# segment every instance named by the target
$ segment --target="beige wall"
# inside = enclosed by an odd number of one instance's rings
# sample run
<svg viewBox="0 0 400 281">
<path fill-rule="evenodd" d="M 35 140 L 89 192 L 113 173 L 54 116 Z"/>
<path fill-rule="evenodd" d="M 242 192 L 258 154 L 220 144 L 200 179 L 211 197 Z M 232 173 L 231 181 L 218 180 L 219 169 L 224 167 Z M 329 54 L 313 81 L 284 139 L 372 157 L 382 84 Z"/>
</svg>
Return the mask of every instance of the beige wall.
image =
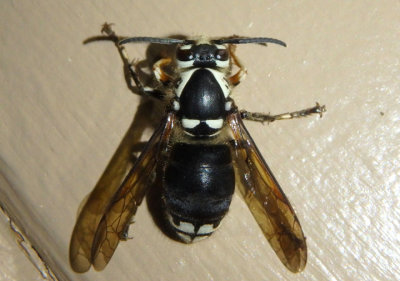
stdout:
<svg viewBox="0 0 400 281">
<path fill-rule="evenodd" d="M 1 202 L 61 279 L 82 280 L 393 280 L 400 275 L 399 209 L 400 69 L 400 5 L 398 1 L 151 1 L 39 1 L 35 4 L 25 1 L 2 1 L 0 5 L 0 142 Z M 68 263 L 68 247 L 79 204 L 94 186 L 133 120 L 140 98 L 130 93 L 124 81 L 120 59 L 113 45 L 106 41 L 83 46 L 82 41 L 90 36 L 99 34 L 101 24 L 106 21 L 115 23 L 114 27 L 121 35 L 142 36 L 168 36 L 173 34 L 222 36 L 233 35 L 276 37 L 285 41 L 289 47 L 247 45 L 238 47 L 237 54 L 248 69 L 248 77 L 235 91 L 234 96 L 238 105 L 252 111 L 279 113 L 312 106 L 317 101 L 327 106 L 328 111 L 322 119 L 315 117 L 263 125 L 247 122 L 249 130 L 296 210 L 306 236 L 309 249 L 308 265 L 303 273 L 295 275 L 286 270 L 268 244 L 240 196 L 235 196 L 230 212 L 219 231 L 208 240 L 189 246 L 172 241 L 161 232 L 152 219 L 145 202 L 138 211 L 131 233 L 134 239 L 121 244 L 106 270 L 79 275 L 72 272 Z M 21 265 L 19 249 L 10 250 L 9 232 L 2 232 L 1 251 L 0 280 L 40 280 L 40 275 Z M 128 47 L 131 57 L 145 58 L 146 45 L 133 45 Z M 146 131 L 144 141 L 151 132 Z"/>
</svg>

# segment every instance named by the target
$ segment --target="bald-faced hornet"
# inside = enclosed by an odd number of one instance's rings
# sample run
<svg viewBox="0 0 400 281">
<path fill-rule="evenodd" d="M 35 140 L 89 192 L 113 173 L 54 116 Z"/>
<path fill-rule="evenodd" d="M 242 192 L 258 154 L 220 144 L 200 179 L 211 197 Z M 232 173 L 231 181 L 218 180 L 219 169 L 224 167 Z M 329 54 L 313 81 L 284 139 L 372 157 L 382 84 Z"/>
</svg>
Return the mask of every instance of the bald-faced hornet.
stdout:
<svg viewBox="0 0 400 281">
<path fill-rule="evenodd" d="M 190 40 L 169 38 L 137 37 L 129 38 L 116 36 L 108 24 L 103 29 L 115 42 L 124 59 L 129 61 L 123 44 L 138 42 L 176 46 L 175 58 L 163 58 L 154 64 L 153 73 L 159 84 L 168 87 L 169 91 L 161 92 L 143 85 L 132 63 L 129 68 L 130 74 L 140 94 L 164 100 L 167 105 L 164 119 L 156 130 L 117 192 L 109 198 L 92 192 L 91 197 L 99 200 L 89 200 L 78 219 L 71 239 L 70 252 L 70 261 L 73 269 L 78 272 L 86 272 L 92 264 L 96 270 L 102 270 L 110 260 L 120 240 L 126 238 L 128 227 L 150 184 L 149 180 L 155 171 L 161 173 L 162 185 L 162 198 L 167 222 L 179 239 L 187 243 L 195 242 L 211 235 L 218 227 L 229 208 L 236 184 L 252 213 L 272 247 L 284 265 L 293 273 L 304 270 L 307 258 L 306 242 L 299 222 L 290 204 L 243 123 L 243 119 L 264 122 L 302 117 L 314 114 L 322 115 L 326 106 L 317 105 L 304 110 L 276 115 L 240 111 L 230 96 L 232 88 L 238 84 L 246 74 L 246 70 L 235 55 L 234 45 L 251 43 L 262 44 L 271 43 L 286 46 L 285 42 L 270 38 L 250 38 L 234 37 L 211 39 L 202 37 Z M 91 219 L 84 215 L 85 211 L 95 210 Z M 106 208 L 96 208 L 100 200 Z M 173 69 L 171 74 L 164 70 L 167 66 Z M 232 74 L 233 65 L 239 70 Z"/>
</svg>

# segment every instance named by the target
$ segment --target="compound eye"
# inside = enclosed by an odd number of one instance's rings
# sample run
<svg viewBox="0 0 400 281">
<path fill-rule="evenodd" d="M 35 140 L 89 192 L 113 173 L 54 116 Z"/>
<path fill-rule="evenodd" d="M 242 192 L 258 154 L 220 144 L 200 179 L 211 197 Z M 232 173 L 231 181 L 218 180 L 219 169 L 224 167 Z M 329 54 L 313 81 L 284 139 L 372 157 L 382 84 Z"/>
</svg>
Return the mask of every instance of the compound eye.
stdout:
<svg viewBox="0 0 400 281">
<path fill-rule="evenodd" d="M 228 60 L 228 51 L 225 49 L 217 49 L 215 55 L 215 57 L 217 60 L 224 61 Z"/>
<path fill-rule="evenodd" d="M 185 45 L 177 49 L 177 51 L 176 56 L 179 61 L 189 61 L 194 60 L 194 56 L 192 51 L 191 49 L 191 45 Z"/>
</svg>

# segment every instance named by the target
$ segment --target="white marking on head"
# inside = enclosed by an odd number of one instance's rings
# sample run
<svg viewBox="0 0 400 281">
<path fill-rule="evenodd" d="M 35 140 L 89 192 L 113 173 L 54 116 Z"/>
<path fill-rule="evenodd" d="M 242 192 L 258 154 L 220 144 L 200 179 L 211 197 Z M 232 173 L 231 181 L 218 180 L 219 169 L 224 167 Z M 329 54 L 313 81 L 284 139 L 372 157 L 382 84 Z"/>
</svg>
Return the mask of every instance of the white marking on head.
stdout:
<svg viewBox="0 0 400 281">
<path fill-rule="evenodd" d="M 225 60 L 219 60 L 215 59 L 217 67 L 222 68 L 228 68 L 230 65 L 230 61 L 229 59 Z M 218 44 L 213 44 L 217 47 L 217 49 L 221 50 L 225 50 L 228 48 L 224 45 Z"/>
<path fill-rule="evenodd" d="M 223 60 L 223 61 L 215 59 L 217 60 L 215 60 L 217 67 L 224 68 L 230 67 L 229 66 L 230 63 L 229 60 Z"/>
<path fill-rule="evenodd" d="M 209 119 L 205 121 L 207 125 L 211 128 L 215 129 L 219 129 L 222 128 L 223 124 L 223 119 L 221 118 L 219 119 Z"/>
<path fill-rule="evenodd" d="M 193 66 L 194 60 L 184 61 L 178 60 L 177 58 L 177 64 L 178 68 L 185 69 L 183 68 L 188 68 Z"/>
<path fill-rule="evenodd" d="M 181 120 L 183 128 L 189 129 L 193 129 L 195 127 L 200 124 L 200 120 L 195 119 L 191 119 L 183 118 Z"/>
</svg>

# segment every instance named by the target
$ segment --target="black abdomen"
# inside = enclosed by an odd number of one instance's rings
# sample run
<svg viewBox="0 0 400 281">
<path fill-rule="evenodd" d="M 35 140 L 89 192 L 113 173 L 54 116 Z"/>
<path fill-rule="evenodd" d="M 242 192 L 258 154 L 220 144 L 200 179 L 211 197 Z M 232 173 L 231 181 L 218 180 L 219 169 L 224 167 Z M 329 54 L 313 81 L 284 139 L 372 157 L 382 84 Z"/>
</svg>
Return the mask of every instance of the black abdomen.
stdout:
<svg viewBox="0 0 400 281">
<path fill-rule="evenodd" d="M 225 145 L 213 145 L 176 143 L 172 149 L 170 160 L 165 172 L 164 183 L 164 192 L 163 196 L 167 213 L 172 226 L 185 242 L 191 242 L 197 237 L 210 235 L 218 225 L 221 220 L 228 210 L 234 190 L 235 182 L 234 171 L 229 146 Z"/>
</svg>

